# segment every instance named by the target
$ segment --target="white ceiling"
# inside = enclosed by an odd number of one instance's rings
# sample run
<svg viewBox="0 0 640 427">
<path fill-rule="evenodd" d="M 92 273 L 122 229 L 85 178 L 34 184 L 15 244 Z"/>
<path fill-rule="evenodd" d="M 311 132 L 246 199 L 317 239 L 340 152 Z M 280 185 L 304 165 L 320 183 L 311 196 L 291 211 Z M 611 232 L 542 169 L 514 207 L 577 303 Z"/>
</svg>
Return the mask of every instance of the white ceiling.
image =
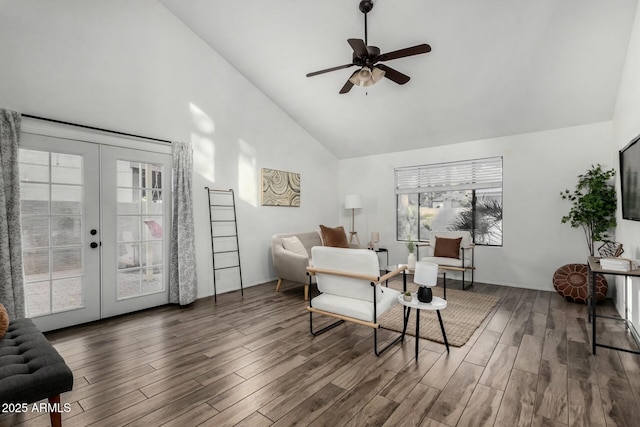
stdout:
<svg viewBox="0 0 640 427">
<path fill-rule="evenodd" d="M 433 146 L 611 120 L 638 0 L 377 0 L 368 18 L 368 42 L 386 52 L 425 43 L 432 46 L 432 53 L 390 61 L 385 64 L 412 77 L 406 85 L 400 86 L 386 79 L 367 90 L 355 86 L 349 94 L 337 94 L 356 67 L 307 78 L 306 73 L 352 62 L 348 38 L 364 38 L 364 16 L 358 9 L 359 0 L 161 0 L 163 4 L 275 103 L 340 159 Z"/>
</svg>

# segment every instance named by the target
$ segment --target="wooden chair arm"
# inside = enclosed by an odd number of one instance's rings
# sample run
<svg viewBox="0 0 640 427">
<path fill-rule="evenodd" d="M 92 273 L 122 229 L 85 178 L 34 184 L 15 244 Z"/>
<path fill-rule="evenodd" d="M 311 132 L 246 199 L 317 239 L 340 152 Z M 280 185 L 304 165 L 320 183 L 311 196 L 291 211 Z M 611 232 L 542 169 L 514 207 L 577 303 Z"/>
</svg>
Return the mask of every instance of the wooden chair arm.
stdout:
<svg viewBox="0 0 640 427">
<path fill-rule="evenodd" d="M 317 268 L 310 266 L 306 268 L 309 275 L 322 274 L 326 274 L 359 279 L 366 280 L 372 283 L 377 284 L 385 281 L 397 275 L 406 269 L 407 269 L 407 266 L 402 266 L 393 271 L 388 273 L 381 277 L 377 276 L 370 276 L 362 274 L 347 272 Z"/>
<path fill-rule="evenodd" d="M 307 271 L 310 275 L 314 275 L 319 273 L 322 274 L 326 274 L 352 278 L 366 280 L 372 282 L 378 282 L 380 277 L 375 276 L 371 276 L 355 273 L 346 272 L 333 270 L 323 269 L 312 267 L 307 267 Z"/>
<path fill-rule="evenodd" d="M 379 278 L 379 283 L 384 282 L 385 282 L 391 278 L 394 277 L 402 272 L 408 268 L 408 266 L 404 265 L 391 272 L 390 272 Z"/>
</svg>

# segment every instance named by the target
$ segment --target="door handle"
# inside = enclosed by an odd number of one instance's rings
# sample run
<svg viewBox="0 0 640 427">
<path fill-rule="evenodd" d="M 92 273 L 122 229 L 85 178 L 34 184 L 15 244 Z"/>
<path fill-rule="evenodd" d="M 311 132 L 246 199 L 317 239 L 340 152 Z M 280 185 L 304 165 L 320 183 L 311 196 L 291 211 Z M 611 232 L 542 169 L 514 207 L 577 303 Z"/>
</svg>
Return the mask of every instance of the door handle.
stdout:
<svg viewBox="0 0 640 427">
<path fill-rule="evenodd" d="M 90 247 L 94 249 L 98 247 L 98 243 L 95 242 L 91 242 L 90 245 Z"/>
</svg>

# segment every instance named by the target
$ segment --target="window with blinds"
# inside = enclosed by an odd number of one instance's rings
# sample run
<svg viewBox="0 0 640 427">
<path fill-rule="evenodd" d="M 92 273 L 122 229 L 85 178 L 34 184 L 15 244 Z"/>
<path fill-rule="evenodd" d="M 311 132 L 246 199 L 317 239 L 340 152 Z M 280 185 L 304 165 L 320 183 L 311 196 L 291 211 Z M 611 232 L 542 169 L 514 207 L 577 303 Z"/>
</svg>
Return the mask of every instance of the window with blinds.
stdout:
<svg viewBox="0 0 640 427">
<path fill-rule="evenodd" d="M 467 230 L 471 232 L 476 244 L 485 245 L 502 245 L 502 157 L 487 158 L 400 168 L 395 168 L 395 190 L 397 202 L 397 240 L 408 240 L 421 241 L 428 240 L 431 231 L 457 230 Z"/>
</svg>

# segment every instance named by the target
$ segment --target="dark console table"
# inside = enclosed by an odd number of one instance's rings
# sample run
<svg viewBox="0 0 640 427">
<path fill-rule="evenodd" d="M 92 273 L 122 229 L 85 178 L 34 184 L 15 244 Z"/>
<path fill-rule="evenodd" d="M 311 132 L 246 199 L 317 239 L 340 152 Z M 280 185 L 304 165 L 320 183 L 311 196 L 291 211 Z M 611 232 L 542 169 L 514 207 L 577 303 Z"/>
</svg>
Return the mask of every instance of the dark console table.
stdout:
<svg viewBox="0 0 640 427">
<path fill-rule="evenodd" d="M 640 277 L 640 268 L 628 271 L 606 270 L 601 267 L 599 257 L 588 257 L 588 266 L 590 273 L 590 286 L 588 312 L 589 310 L 589 318 L 592 323 L 592 353 L 596 355 L 596 347 L 602 347 L 636 354 L 640 354 L 640 351 L 637 351 L 625 348 L 616 347 L 603 344 L 598 344 L 596 340 L 596 326 L 598 317 L 624 321 L 626 329 L 629 329 L 629 323 L 627 305 L 627 281 L 629 277 Z M 624 318 L 613 317 L 609 316 L 597 315 L 595 299 L 595 277 L 598 273 L 625 277 L 625 297 Z M 635 334 L 631 333 L 634 340 L 639 347 Z"/>
</svg>

